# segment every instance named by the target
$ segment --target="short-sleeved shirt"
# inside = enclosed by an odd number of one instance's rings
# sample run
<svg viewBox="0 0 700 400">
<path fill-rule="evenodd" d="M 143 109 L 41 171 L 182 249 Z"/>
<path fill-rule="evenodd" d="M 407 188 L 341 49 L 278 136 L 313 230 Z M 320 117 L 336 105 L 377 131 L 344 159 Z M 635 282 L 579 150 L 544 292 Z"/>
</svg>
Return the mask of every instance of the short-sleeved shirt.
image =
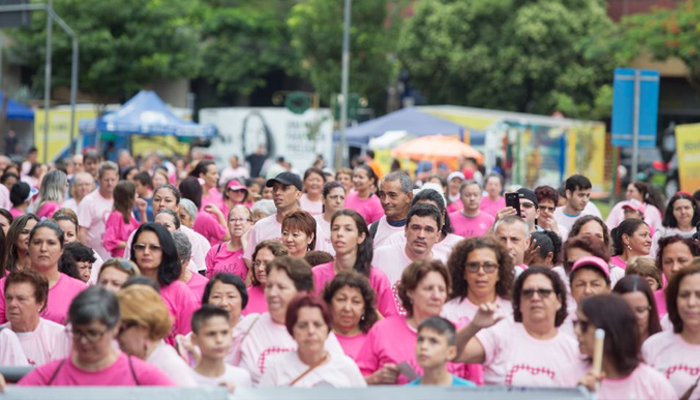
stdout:
<svg viewBox="0 0 700 400">
<path fill-rule="evenodd" d="M 112 211 L 113 205 L 113 199 L 107 199 L 101 196 L 98 189 L 85 196 L 78 206 L 78 216 L 79 226 L 87 229 L 86 236 L 86 245 L 96 250 L 102 259 L 106 259 L 110 258 L 110 254 L 103 246 L 107 220 Z"/>
<path fill-rule="evenodd" d="M 668 379 L 675 390 L 677 397 L 681 396 L 693 385 L 700 375 L 700 345 L 696 345 L 688 343 L 678 334 L 671 331 L 662 331 L 650 337 L 643 343 L 641 352 L 646 364 L 652 367 Z M 700 398 L 700 385 L 689 398 L 696 399 Z"/>
<path fill-rule="evenodd" d="M 67 323 L 68 310 L 73 299 L 81 292 L 87 288 L 85 282 L 73 278 L 60 272 L 59 279 L 55 285 L 49 289 L 46 308 L 40 313 L 41 317 L 63 325 Z M 6 308 L 4 291 L 4 287 L 6 278 L 0 279 L 0 323 L 7 323 L 6 314 Z"/>
<path fill-rule="evenodd" d="M 339 388 L 366 387 L 367 384 L 354 361 L 343 354 L 330 354 L 325 362 L 315 368 L 294 383 L 293 388 L 308 388 L 318 386 L 327 386 Z M 268 367 L 261 380 L 259 387 L 275 387 L 288 386 L 311 367 L 302 362 L 296 351 L 281 354 L 277 354 L 271 357 L 268 363 Z"/>
</svg>

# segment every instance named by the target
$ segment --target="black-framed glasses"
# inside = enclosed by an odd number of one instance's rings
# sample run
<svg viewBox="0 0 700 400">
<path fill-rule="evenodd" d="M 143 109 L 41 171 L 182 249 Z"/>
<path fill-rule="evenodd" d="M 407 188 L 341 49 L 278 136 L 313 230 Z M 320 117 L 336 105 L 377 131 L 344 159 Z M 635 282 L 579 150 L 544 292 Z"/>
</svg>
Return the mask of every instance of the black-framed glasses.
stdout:
<svg viewBox="0 0 700 400">
<path fill-rule="evenodd" d="M 108 328 L 102 331 L 88 330 L 84 331 L 77 329 L 73 327 L 66 327 L 66 330 L 69 336 L 74 340 L 80 340 L 84 337 L 89 343 L 94 343 L 100 340 L 106 333 L 111 330 Z"/>
<path fill-rule="evenodd" d="M 552 213 L 556 211 L 556 207 L 543 206 L 539 206 L 539 210 L 547 212 Z"/>
<path fill-rule="evenodd" d="M 538 288 L 540 289 L 523 289 L 522 292 L 522 296 L 525 298 L 529 299 L 533 298 L 535 293 L 541 298 L 547 298 L 553 293 L 553 289 Z"/>
<path fill-rule="evenodd" d="M 488 274 L 495 272 L 498 268 L 498 264 L 490 262 L 468 262 L 465 264 L 465 268 L 468 273 L 478 273 L 483 267 L 484 272 Z"/>
<path fill-rule="evenodd" d="M 147 247 L 149 251 L 154 252 L 158 252 L 162 250 L 162 247 L 159 245 L 137 243 L 133 245 L 134 251 L 138 251 L 142 252 L 146 250 Z"/>
</svg>

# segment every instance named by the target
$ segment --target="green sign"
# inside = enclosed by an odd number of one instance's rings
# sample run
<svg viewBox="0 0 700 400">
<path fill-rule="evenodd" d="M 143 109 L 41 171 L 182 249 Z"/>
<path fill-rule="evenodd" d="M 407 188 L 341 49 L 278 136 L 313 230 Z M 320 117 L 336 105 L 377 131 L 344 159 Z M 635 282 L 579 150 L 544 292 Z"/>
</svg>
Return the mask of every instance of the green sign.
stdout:
<svg viewBox="0 0 700 400">
<path fill-rule="evenodd" d="M 309 109 L 310 105 L 310 100 L 309 96 L 305 93 L 300 91 L 295 91 L 286 96 L 284 104 L 287 109 L 296 114 L 304 114 L 305 111 Z"/>
</svg>

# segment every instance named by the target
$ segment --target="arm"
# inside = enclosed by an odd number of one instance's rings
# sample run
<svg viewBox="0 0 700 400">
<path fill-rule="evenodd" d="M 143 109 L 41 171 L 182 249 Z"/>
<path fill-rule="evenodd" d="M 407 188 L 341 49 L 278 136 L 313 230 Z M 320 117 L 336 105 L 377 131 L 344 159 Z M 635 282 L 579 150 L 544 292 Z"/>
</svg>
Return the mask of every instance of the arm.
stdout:
<svg viewBox="0 0 700 400">
<path fill-rule="evenodd" d="M 498 211 L 495 217 L 495 220 L 491 227 L 487 230 L 486 234 L 490 235 L 494 234 L 494 228 L 496 224 L 499 220 L 509 216 L 513 216 L 517 215 L 517 211 L 512 207 L 507 207 Z"/>
<path fill-rule="evenodd" d="M 86 240 L 87 232 L 87 228 L 80 226 L 79 228 L 78 235 L 79 241 L 84 244 L 87 245 Z"/>
</svg>

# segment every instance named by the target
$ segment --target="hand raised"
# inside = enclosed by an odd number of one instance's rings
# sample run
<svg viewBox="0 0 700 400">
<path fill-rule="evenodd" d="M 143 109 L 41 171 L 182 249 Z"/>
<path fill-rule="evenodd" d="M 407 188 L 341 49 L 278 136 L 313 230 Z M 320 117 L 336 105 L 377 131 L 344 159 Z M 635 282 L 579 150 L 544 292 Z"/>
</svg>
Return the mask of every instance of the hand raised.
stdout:
<svg viewBox="0 0 700 400">
<path fill-rule="evenodd" d="M 506 317 L 502 312 L 499 305 L 495 303 L 485 303 L 480 305 L 474 318 L 471 323 L 480 329 L 484 329 L 493 326 Z"/>
</svg>

